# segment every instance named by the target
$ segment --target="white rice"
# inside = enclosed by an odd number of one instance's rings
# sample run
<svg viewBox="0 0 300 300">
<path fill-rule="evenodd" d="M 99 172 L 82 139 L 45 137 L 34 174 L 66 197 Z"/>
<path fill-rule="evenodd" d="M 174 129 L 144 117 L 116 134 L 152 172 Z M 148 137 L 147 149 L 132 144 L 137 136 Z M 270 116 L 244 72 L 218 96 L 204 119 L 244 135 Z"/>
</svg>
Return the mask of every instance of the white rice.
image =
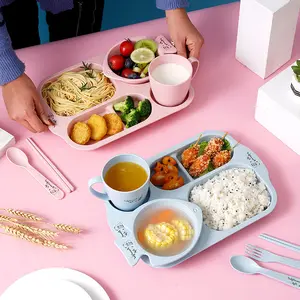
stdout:
<svg viewBox="0 0 300 300">
<path fill-rule="evenodd" d="M 263 183 L 259 182 L 253 170 L 241 168 L 235 168 L 223 171 L 202 185 L 195 186 L 191 192 L 190 201 L 200 206 L 203 212 L 204 222 L 211 228 L 217 230 L 224 230 L 229 229 L 258 214 L 267 208 L 270 203 L 270 197 L 266 187 Z"/>
</svg>

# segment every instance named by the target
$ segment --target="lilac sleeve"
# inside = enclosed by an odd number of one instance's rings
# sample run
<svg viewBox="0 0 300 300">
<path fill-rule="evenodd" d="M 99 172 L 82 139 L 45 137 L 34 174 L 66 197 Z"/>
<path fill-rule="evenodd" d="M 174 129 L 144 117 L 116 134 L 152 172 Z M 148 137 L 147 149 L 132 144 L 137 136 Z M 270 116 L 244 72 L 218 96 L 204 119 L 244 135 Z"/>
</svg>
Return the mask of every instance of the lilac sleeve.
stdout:
<svg viewBox="0 0 300 300">
<path fill-rule="evenodd" d="M 188 7 L 189 3 L 188 0 L 156 0 L 156 4 L 157 8 L 164 10 L 170 10 L 180 8 L 184 8 Z"/>
<path fill-rule="evenodd" d="M 24 73 L 25 67 L 24 63 L 20 61 L 12 47 L 11 40 L 4 21 L 1 10 L 0 8 L 0 86 L 5 84 L 16 79 Z"/>
</svg>

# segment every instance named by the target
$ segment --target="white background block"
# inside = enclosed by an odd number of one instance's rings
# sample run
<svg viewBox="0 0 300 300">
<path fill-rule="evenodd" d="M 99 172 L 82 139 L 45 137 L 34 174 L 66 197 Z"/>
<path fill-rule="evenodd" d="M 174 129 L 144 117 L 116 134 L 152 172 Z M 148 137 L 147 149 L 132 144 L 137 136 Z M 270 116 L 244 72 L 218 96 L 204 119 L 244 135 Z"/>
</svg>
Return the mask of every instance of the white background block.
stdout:
<svg viewBox="0 0 300 300">
<path fill-rule="evenodd" d="M 291 67 L 286 69 L 264 85 L 258 89 L 258 94 L 255 115 L 255 119 L 268 130 L 294 151 L 300 155 L 300 98 L 294 95 L 290 87 L 293 74 Z"/>
<path fill-rule="evenodd" d="M 0 128 L 0 158 L 4 155 L 7 149 L 12 146 L 15 145 L 15 140 L 14 136 L 13 136 L 7 132 Z"/>
<path fill-rule="evenodd" d="M 299 0 L 241 0 L 236 50 L 236 59 L 255 73 L 264 79 L 273 73 L 283 65 L 290 60 L 292 52 L 299 11 Z"/>
</svg>

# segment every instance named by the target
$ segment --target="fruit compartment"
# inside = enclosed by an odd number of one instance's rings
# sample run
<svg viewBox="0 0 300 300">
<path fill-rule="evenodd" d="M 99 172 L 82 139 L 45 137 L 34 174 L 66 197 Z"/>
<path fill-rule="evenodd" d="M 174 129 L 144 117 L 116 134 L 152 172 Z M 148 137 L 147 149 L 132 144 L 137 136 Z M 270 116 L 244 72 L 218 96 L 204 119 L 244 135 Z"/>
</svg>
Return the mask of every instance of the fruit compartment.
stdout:
<svg viewBox="0 0 300 300">
<path fill-rule="evenodd" d="M 147 99 L 141 94 L 130 94 L 126 96 L 122 96 L 118 98 L 115 98 L 108 102 L 102 103 L 102 105 L 93 108 L 83 113 L 72 119 L 69 123 L 67 127 L 67 134 L 70 142 L 82 147 L 87 147 L 85 146 L 93 145 L 98 143 L 102 143 L 104 140 L 108 139 L 108 140 L 117 138 L 127 134 L 127 132 L 131 130 L 135 127 L 144 122 L 151 117 L 152 113 L 146 118 L 142 118 L 139 123 L 131 127 L 127 128 L 125 122 L 121 118 L 121 113 L 114 110 L 114 105 L 121 102 L 125 101 L 126 97 L 131 97 L 133 100 L 135 108 L 137 107 L 139 102 Z M 74 142 L 71 138 L 71 133 L 74 126 L 77 122 L 82 122 L 86 123 L 90 117 L 95 114 L 98 115 L 103 116 L 107 114 L 115 114 L 119 116 L 122 123 L 122 131 L 116 133 L 112 135 L 105 135 L 101 140 L 97 141 L 90 139 L 88 143 L 81 145 Z M 150 102 L 152 105 L 151 101 Z"/>
<path fill-rule="evenodd" d="M 137 79 L 129 79 L 121 76 L 116 73 L 110 68 L 109 63 L 109 58 L 114 55 L 119 55 L 120 53 L 120 45 L 124 40 L 117 42 L 112 48 L 111 46 L 110 50 L 107 53 L 104 59 L 103 63 L 104 73 L 107 77 L 124 82 L 130 84 L 140 84 L 145 83 L 149 81 L 149 76 L 147 75 L 146 77 Z M 150 39 L 154 40 L 154 38 L 152 37 L 141 36 L 137 37 L 132 37 L 128 38 L 133 42 L 136 42 L 143 39 Z"/>
<path fill-rule="evenodd" d="M 214 232 L 226 232 L 232 230 L 239 230 L 247 223 L 251 222 L 259 216 L 264 213 L 268 211 L 273 209 L 274 203 L 273 194 L 271 188 L 266 180 L 253 168 L 249 165 L 237 162 L 233 162 L 227 164 L 220 168 L 216 169 L 202 177 L 196 179 L 189 185 L 189 189 L 187 191 L 187 198 L 190 203 L 191 201 L 191 193 L 193 189 L 197 186 L 203 185 L 210 180 L 218 176 L 223 171 L 237 168 L 238 169 L 248 169 L 254 171 L 257 179 L 257 183 L 261 183 L 265 185 L 267 190 L 270 202 L 268 206 L 264 208 L 264 210 L 255 215 L 250 218 L 243 221 L 237 225 L 229 229 L 219 230 L 214 229 L 210 227 L 205 223 L 204 224 L 208 229 Z"/>
<path fill-rule="evenodd" d="M 81 71 L 83 70 L 83 63 L 79 63 L 75 65 L 74 65 L 63 70 L 58 72 L 44 80 L 40 83 L 38 88 L 40 96 L 42 100 L 43 105 L 52 116 L 53 120 L 60 119 L 71 119 L 89 112 L 94 109 L 100 107 L 109 103 L 115 99 L 118 95 L 118 88 L 116 82 L 112 79 L 105 75 L 110 82 L 111 82 L 115 89 L 115 92 L 113 96 L 109 99 L 105 101 L 95 105 L 87 109 L 81 111 L 73 115 L 67 116 L 62 115 L 58 114 L 52 109 L 48 103 L 47 99 L 43 96 L 42 91 L 45 86 L 53 82 L 58 78 L 64 73 L 68 72 Z M 84 63 L 91 66 L 91 68 L 97 71 L 103 72 L 103 68 L 102 65 L 97 62 L 97 58 L 96 58 L 92 60 L 86 60 Z"/>
<path fill-rule="evenodd" d="M 151 183 L 153 187 L 164 192 L 172 192 L 176 190 L 182 189 L 184 187 L 192 181 L 192 179 L 183 167 L 179 162 L 177 158 L 175 153 L 169 153 L 157 159 L 150 164 L 151 176 Z M 184 182 L 185 183 L 181 186 L 177 188 L 169 190 L 165 189 L 164 189 L 162 185 L 156 185 L 154 181 L 156 177 L 152 177 L 158 172 L 155 169 L 156 166 L 161 166 L 156 164 L 161 163 L 159 164 L 163 165 L 163 158 L 167 158 L 165 157 L 171 157 L 176 163 L 176 165 L 175 165 L 178 170 L 178 177 L 182 177 Z M 164 174 L 164 167 L 162 167 L 162 171 Z M 162 178 L 159 175 L 158 178 Z M 165 176 L 168 175 L 167 173 Z"/>
<path fill-rule="evenodd" d="M 191 180 L 196 180 L 200 178 L 207 177 L 205 176 L 212 173 L 214 174 L 216 170 L 222 170 L 224 166 L 229 164 L 232 160 L 235 154 L 235 149 L 232 148 L 236 145 L 231 142 L 230 143 L 230 139 L 226 139 L 226 136 L 225 138 L 226 140 L 231 149 L 231 158 L 229 162 L 221 167 L 215 168 L 207 172 L 203 173 L 204 174 L 197 177 L 194 177 L 190 175 L 187 169 L 183 166 L 182 161 L 182 153 L 187 149 L 197 142 L 197 139 L 196 139 L 189 144 L 179 148 L 175 155 L 177 160 L 188 175 Z M 198 144 L 200 144 L 203 142 L 207 142 L 207 143 L 213 138 L 222 138 L 223 136 L 224 135 L 219 135 L 215 134 L 217 135 L 205 135 L 201 137 Z"/>
</svg>

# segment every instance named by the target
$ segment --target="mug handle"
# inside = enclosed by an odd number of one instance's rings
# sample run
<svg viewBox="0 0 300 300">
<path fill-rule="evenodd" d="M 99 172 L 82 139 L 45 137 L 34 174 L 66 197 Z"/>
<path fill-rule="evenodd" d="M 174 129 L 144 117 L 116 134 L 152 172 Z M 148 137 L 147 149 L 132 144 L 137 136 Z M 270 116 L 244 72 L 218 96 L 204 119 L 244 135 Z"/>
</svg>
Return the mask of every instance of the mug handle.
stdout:
<svg viewBox="0 0 300 300">
<path fill-rule="evenodd" d="M 193 57 L 189 57 L 188 59 L 192 65 L 193 69 L 192 79 L 194 78 L 198 71 L 199 67 L 199 61 L 198 59 Z"/>
<path fill-rule="evenodd" d="M 102 176 L 98 176 L 93 178 L 88 181 L 89 191 L 95 196 L 102 199 L 103 200 L 108 201 L 109 199 L 107 194 L 105 193 L 97 192 L 97 191 L 93 189 L 93 185 L 97 183 L 103 183 L 103 181 L 101 177 Z"/>
</svg>

